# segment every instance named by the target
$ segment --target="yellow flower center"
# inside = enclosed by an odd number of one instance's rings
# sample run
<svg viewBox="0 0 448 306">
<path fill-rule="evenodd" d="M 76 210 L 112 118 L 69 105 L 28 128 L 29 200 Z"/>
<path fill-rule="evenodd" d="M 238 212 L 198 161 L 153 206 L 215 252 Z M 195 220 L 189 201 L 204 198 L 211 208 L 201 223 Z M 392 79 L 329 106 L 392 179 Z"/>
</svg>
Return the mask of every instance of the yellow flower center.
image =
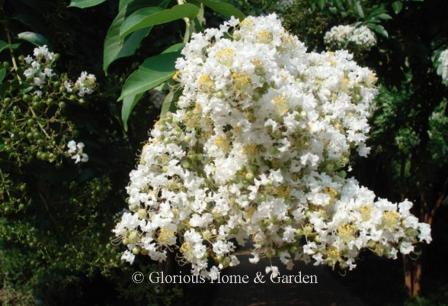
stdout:
<svg viewBox="0 0 448 306">
<path fill-rule="evenodd" d="M 233 48 L 225 48 L 221 49 L 216 52 L 216 56 L 219 62 L 227 66 L 229 66 L 232 64 L 235 51 Z"/>
<path fill-rule="evenodd" d="M 273 36 L 272 32 L 268 31 L 260 31 L 256 33 L 256 41 L 259 43 L 264 43 L 268 44 L 268 43 L 272 42 L 273 38 Z"/>
<path fill-rule="evenodd" d="M 341 89 L 345 91 L 349 89 L 350 81 L 348 77 L 344 75 L 340 81 L 340 85 Z"/>
<path fill-rule="evenodd" d="M 253 17 L 249 17 L 245 18 L 242 22 L 241 20 L 240 27 L 251 27 L 255 24 L 254 23 Z"/>
<path fill-rule="evenodd" d="M 210 91 L 213 89 L 214 85 L 214 83 L 210 76 L 207 74 L 203 74 L 199 77 L 198 82 L 199 88 L 205 91 Z"/>
<path fill-rule="evenodd" d="M 351 224 L 342 224 L 344 225 L 340 225 L 337 230 L 339 236 L 342 240 L 347 242 L 348 241 L 352 240 L 355 236 L 356 230 L 355 226 Z"/>
<path fill-rule="evenodd" d="M 331 187 L 325 187 L 324 190 L 324 192 L 330 196 L 332 200 L 337 199 L 335 198 L 339 195 L 338 194 L 337 190 Z"/>
<path fill-rule="evenodd" d="M 306 225 L 305 227 L 304 225 L 303 231 L 303 235 L 308 236 L 312 234 L 313 230 L 312 226 L 310 225 Z"/>
<path fill-rule="evenodd" d="M 383 213 L 383 223 L 384 227 L 388 228 L 392 228 L 396 226 L 397 225 L 400 218 L 400 216 L 398 212 L 394 211 L 387 211 Z"/>
<path fill-rule="evenodd" d="M 370 87 L 371 86 L 375 85 L 378 79 L 375 73 L 373 72 L 369 72 L 367 77 L 365 81 L 366 85 Z"/>
<path fill-rule="evenodd" d="M 365 204 L 367 205 L 363 205 L 360 209 L 361 217 L 363 221 L 366 221 L 370 219 L 371 218 L 372 208 L 371 204 Z"/>
<path fill-rule="evenodd" d="M 192 249 L 192 247 L 190 243 L 189 242 L 185 242 L 181 245 L 180 250 L 180 252 L 186 255 L 190 254 Z"/>
<path fill-rule="evenodd" d="M 254 155 L 258 152 L 258 148 L 257 144 L 248 144 L 243 146 L 243 150 L 242 150 L 244 154 L 249 155 Z"/>
<path fill-rule="evenodd" d="M 226 135 L 220 135 L 216 137 L 214 141 L 215 145 L 219 147 L 222 151 L 227 152 L 229 151 L 230 147 L 230 145 L 229 140 L 228 140 Z"/>
<path fill-rule="evenodd" d="M 234 84 L 234 85 L 237 90 L 241 90 L 247 87 L 250 83 L 250 78 L 248 74 L 239 72 L 233 72 L 232 75 L 231 74 Z"/>
<path fill-rule="evenodd" d="M 288 111 L 289 109 L 289 105 L 287 100 L 283 95 L 279 95 L 279 96 L 273 98 L 272 103 L 275 107 L 275 110 L 278 115 L 281 116 L 285 115 Z"/>
<path fill-rule="evenodd" d="M 165 228 L 161 228 L 159 234 L 157 241 L 162 245 L 165 245 L 170 243 L 174 237 L 175 232 L 169 229 Z"/>
<path fill-rule="evenodd" d="M 337 261 L 340 257 L 340 251 L 336 247 L 332 246 L 327 250 L 327 254 L 328 258 L 332 260 L 333 261 Z"/>
</svg>

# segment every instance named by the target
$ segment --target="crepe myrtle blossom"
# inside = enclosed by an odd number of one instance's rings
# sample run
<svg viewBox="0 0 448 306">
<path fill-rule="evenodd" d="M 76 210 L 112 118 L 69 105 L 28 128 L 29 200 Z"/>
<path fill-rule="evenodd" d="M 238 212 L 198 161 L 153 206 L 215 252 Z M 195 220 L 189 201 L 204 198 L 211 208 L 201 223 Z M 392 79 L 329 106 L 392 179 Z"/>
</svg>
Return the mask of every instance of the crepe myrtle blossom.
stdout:
<svg viewBox="0 0 448 306">
<path fill-rule="evenodd" d="M 448 87 L 448 49 L 445 49 L 445 50 L 441 52 L 438 58 L 438 64 L 437 73 L 441 76 L 443 84 L 447 85 Z"/>
<path fill-rule="evenodd" d="M 294 3 L 294 0 L 279 0 L 281 1 L 277 1 L 277 7 L 281 10 L 286 10 L 291 7 Z"/>
<path fill-rule="evenodd" d="M 409 254 L 417 242 L 431 242 L 429 224 L 420 223 L 410 212 L 412 205 L 409 201 L 395 203 L 379 198 L 369 189 L 359 185 L 355 178 L 346 178 L 343 170 L 348 167 L 351 154 L 368 155 L 369 149 L 366 145 L 369 130 L 368 119 L 372 111 L 371 104 L 377 92 L 375 87 L 376 75 L 368 69 L 358 66 L 347 51 L 310 53 L 299 39 L 285 31 L 276 15 L 248 17 L 242 21 L 232 18 L 217 29 L 209 29 L 194 35 L 182 52 L 183 57 L 176 62 L 177 77 L 183 88 L 176 112 L 164 115 L 156 124 L 147 143 L 143 147 L 138 166 L 130 174 L 130 182 L 127 187 L 129 210 L 113 230 L 128 248 L 123 259 L 133 262 L 129 253 L 146 255 L 157 261 L 165 260 L 168 252 L 177 251 L 182 264 L 191 264 L 193 274 L 215 278 L 218 270 L 240 263 L 235 255 L 238 246 L 252 245 L 250 263 L 256 263 L 262 258 L 279 257 L 285 266 L 291 270 L 297 260 L 343 268 L 354 269 L 359 252 L 367 248 L 381 256 L 396 259 L 398 252 Z M 278 268 L 269 265 L 265 272 L 277 274 Z"/>
<path fill-rule="evenodd" d="M 335 49 L 339 49 L 352 48 L 360 50 L 368 50 L 375 46 L 377 42 L 375 34 L 367 27 L 363 25 L 357 27 L 353 25 L 340 25 L 332 27 L 328 32 L 325 33 L 324 40 L 325 44 L 330 47 Z"/>
<path fill-rule="evenodd" d="M 68 147 L 67 154 L 74 160 L 75 164 L 79 163 L 83 163 L 88 162 L 89 158 L 87 154 L 83 152 L 85 145 L 81 142 L 77 143 L 73 140 L 72 140 L 68 142 L 67 147 Z"/>
<path fill-rule="evenodd" d="M 34 48 L 33 56 L 29 55 L 23 59 L 28 66 L 23 73 L 26 78 L 31 80 L 35 86 L 41 88 L 48 83 L 51 78 L 57 76 L 53 69 L 54 61 L 55 63 L 57 57 L 55 53 L 49 51 L 48 47 L 46 45 Z M 71 93 L 75 92 L 79 97 L 92 94 L 96 86 L 96 76 L 83 71 L 74 83 L 69 80 L 65 80 L 63 83 L 66 93 Z M 42 95 L 42 91 L 38 89 L 34 91 L 34 95 L 40 96 Z"/>
<path fill-rule="evenodd" d="M 25 63 L 29 66 L 23 73 L 26 78 L 32 80 L 35 86 L 41 87 L 46 83 L 48 79 L 55 75 L 52 66 L 56 58 L 55 54 L 49 51 L 47 46 L 41 46 L 34 49 L 33 56 L 28 55 L 25 59 Z"/>
</svg>

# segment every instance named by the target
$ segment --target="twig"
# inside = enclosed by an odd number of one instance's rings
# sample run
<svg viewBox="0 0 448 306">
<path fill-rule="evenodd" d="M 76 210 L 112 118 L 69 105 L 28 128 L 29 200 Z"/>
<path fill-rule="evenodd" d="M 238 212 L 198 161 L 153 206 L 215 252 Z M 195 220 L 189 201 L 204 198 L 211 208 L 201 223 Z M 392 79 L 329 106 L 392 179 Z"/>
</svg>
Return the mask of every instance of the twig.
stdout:
<svg viewBox="0 0 448 306">
<path fill-rule="evenodd" d="M 44 128 L 37 119 L 36 121 L 37 123 L 40 128 L 45 135 L 48 139 L 52 139 L 51 138 Z M 37 118 L 37 116 L 34 111 L 32 107 L 30 105 L 29 109 L 31 112 L 33 116 L 33 117 Z"/>
<path fill-rule="evenodd" d="M 12 41 L 7 22 L 6 17 L 3 21 L 4 27 L 4 29 L 8 43 L 8 47 L 11 58 L 12 63 L 13 67 L 13 70 L 16 71 L 16 76 L 18 80 L 19 84 L 22 84 L 22 80 L 19 74 L 18 73 L 18 68 L 17 63 L 15 58 L 14 53 L 12 46 Z M 5 16 L 4 10 L 3 7 L 3 1 L 0 1 L 0 9 L 3 16 Z"/>
</svg>

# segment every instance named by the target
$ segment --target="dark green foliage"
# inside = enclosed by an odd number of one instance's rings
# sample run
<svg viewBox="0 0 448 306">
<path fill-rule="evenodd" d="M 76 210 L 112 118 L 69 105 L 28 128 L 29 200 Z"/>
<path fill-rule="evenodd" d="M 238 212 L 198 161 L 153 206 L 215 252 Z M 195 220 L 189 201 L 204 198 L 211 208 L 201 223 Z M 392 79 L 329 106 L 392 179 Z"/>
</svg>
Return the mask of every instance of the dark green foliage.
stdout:
<svg viewBox="0 0 448 306">
<path fill-rule="evenodd" d="M 133 148 L 139 140 L 130 141 L 123 132 L 120 123 L 120 110 L 115 101 L 120 91 L 115 85 L 120 76 L 111 76 L 93 96 L 83 97 L 67 92 L 63 84 L 67 80 L 77 78 L 54 70 L 58 73 L 41 87 L 33 86 L 33 79 L 27 79 L 23 73 L 26 68 L 23 56 L 17 56 L 22 49 L 6 50 L 2 54 L 7 61 L 3 66 L 7 69 L 0 91 L 0 302 L 5 305 L 94 305 L 131 305 L 166 304 L 175 296 L 171 291 L 148 284 L 137 286 L 130 281 L 134 268 L 147 272 L 155 268 L 149 263 L 133 267 L 123 264 L 120 259 L 122 249 L 111 242 L 112 230 L 125 202 L 125 188 L 129 171 L 133 166 L 135 153 Z M 90 159 L 87 163 L 77 164 L 67 155 L 67 142 L 72 139 L 84 142 Z M 145 134 L 151 122 L 144 127 Z"/>
<path fill-rule="evenodd" d="M 330 25 L 334 22 L 334 18 L 320 11 L 314 10 L 309 6 L 308 0 L 298 0 L 293 3 L 292 7 L 285 12 L 283 16 L 284 20 L 284 25 L 288 30 L 297 35 L 300 40 L 304 42 L 307 47 L 312 50 L 324 50 L 323 39 L 323 34 L 329 29 Z"/>
</svg>

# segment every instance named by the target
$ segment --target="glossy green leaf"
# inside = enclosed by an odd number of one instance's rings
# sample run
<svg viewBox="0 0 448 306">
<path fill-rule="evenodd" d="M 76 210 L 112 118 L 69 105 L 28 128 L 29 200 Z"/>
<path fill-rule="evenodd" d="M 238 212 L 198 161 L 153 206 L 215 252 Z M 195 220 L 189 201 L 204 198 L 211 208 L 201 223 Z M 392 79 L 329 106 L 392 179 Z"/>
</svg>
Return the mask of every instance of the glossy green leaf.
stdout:
<svg viewBox="0 0 448 306">
<path fill-rule="evenodd" d="M 108 68 L 112 62 L 120 58 L 126 57 L 134 54 L 136 50 L 140 45 L 141 41 L 148 35 L 152 28 L 143 29 L 133 33 L 128 37 L 124 40 L 120 35 L 120 28 L 125 18 L 125 10 L 122 10 L 113 21 L 108 31 L 104 42 L 103 59 L 103 70 L 107 73 Z"/>
<path fill-rule="evenodd" d="M 231 4 L 224 1 L 212 0 L 200 0 L 203 4 L 211 9 L 217 13 L 225 17 L 229 17 L 233 16 L 240 19 L 244 19 L 246 17 L 245 16 L 241 11 Z"/>
<path fill-rule="evenodd" d="M 194 18 L 199 11 L 199 7 L 192 4 L 180 4 L 182 5 L 177 5 L 169 9 L 162 9 L 159 7 L 151 7 L 145 8 L 138 10 L 125 19 L 121 27 L 120 32 L 120 36 L 126 36 L 138 30 L 149 27 L 162 24 L 168 23 L 179 19 L 186 18 Z"/>
<path fill-rule="evenodd" d="M 162 116 L 168 112 L 174 112 L 176 109 L 176 103 L 180 96 L 182 91 L 180 86 L 174 86 L 167 95 L 162 103 L 161 111 L 160 115 Z"/>
<path fill-rule="evenodd" d="M 387 20 L 391 20 L 392 18 L 389 14 L 383 13 L 377 16 L 378 19 Z"/>
<path fill-rule="evenodd" d="M 1 68 L 0 71 L 0 84 L 2 84 L 7 72 L 6 73 L 6 69 L 5 68 Z"/>
<path fill-rule="evenodd" d="M 177 44 L 158 55 L 147 58 L 139 67 L 139 68 L 130 75 L 123 86 L 122 92 L 119 100 L 123 99 L 126 96 L 136 95 L 146 91 L 155 87 L 171 77 L 175 71 L 175 61 L 180 55 L 180 51 L 184 44 Z"/>
<path fill-rule="evenodd" d="M 167 49 L 161 54 L 146 59 L 139 67 L 139 68 L 130 75 L 123 86 L 121 95 L 119 99 L 123 101 L 122 114 L 122 120 L 126 130 L 127 126 L 127 122 L 133 109 L 139 100 L 138 96 L 170 79 L 175 74 L 175 63 L 180 54 L 183 44 L 176 44 Z"/>
<path fill-rule="evenodd" d="M 359 1 L 355 1 L 354 5 L 356 13 L 357 13 L 360 18 L 364 18 L 365 14 L 364 16 L 364 11 Z"/>
<path fill-rule="evenodd" d="M 22 40 L 26 41 L 32 44 L 37 46 L 41 46 L 45 45 L 50 46 L 50 44 L 48 40 L 42 35 L 38 33 L 32 32 L 30 32 L 26 31 L 28 32 L 23 32 L 18 34 L 18 38 Z"/>
<path fill-rule="evenodd" d="M 380 35 L 384 36 L 384 37 L 388 38 L 388 33 L 386 29 L 381 25 L 375 24 L 369 24 L 369 28 Z"/>
<path fill-rule="evenodd" d="M 124 97 L 122 105 L 121 116 L 122 121 L 124 126 L 124 128 L 127 132 L 128 126 L 127 122 L 132 111 L 137 104 L 141 99 L 143 97 L 143 93 L 141 93 L 137 95 L 133 95 Z"/>
<path fill-rule="evenodd" d="M 139 48 L 142 41 L 151 31 L 152 27 L 139 30 L 124 38 L 120 34 L 120 28 L 128 12 L 137 9 L 138 6 L 150 3 L 155 1 L 143 1 L 121 0 L 119 4 L 119 12 L 109 28 L 104 42 L 103 57 L 103 69 L 106 74 L 109 67 L 115 60 L 133 55 L 138 48 Z M 163 8 L 168 5 L 169 1 L 165 0 L 160 4 Z"/>
<path fill-rule="evenodd" d="M 92 7 L 100 4 L 106 1 L 107 0 L 72 0 L 70 3 L 69 7 L 73 7 L 84 8 Z"/>
<path fill-rule="evenodd" d="M 2 40 L 0 40 L 0 53 L 4 50 L 8 48 L 9 44 L 6 42 Z"/>
<path fill-rule="evenodd" d="M 392 4 L 392 8 L 395 14 L 399 14 L 402 10 L 403 9 L 403 5 L 402 1 L 394 1 Z"/>
<path fill-rule="evenodd" d="M 161 116 L 168 112 L 173 110 L 173 106 L 174 98 L 175 95 L 174 90 L 171 90 L 164 99 L 162 103 L 161 112 L 160 114 Z"/>
<path fill-rule="evenodd" d="M 324 0 L 318 0 L 318 5 L 321 10 L 325 7 L 326 3 L 326 1 Z"/>
</svg>

